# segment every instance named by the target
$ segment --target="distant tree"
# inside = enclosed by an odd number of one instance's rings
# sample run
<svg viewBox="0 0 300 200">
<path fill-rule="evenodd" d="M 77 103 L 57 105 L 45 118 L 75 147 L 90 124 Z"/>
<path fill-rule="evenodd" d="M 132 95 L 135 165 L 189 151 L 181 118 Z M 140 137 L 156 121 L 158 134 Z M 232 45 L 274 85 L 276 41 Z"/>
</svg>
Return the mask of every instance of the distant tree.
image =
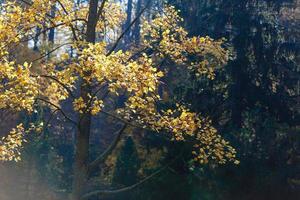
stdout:
<svg viewBox="0 0 300 200">
<path fill-rule="evenodd" d="M 137 152 L 136 147 L 132 138 L 128 137 L 125 141 L 122 148 L 121 149 L 117 159 L 116 164 L 114 171 L 112 183 L 115 185 L 121 186 L 125 186 L 132 185 L 139 181 L 138 180 L 139 161 L 140 163 Z M 123 193 L 120 197 L 120 199 L 128 198 L 132 199 L 134 197 L 133 196 L 127 193 L 125 197 Z"/>
<path fill-rule="evenodd" d="M 136 44 L 138 44 L 136 45 L 140 44 L 140 31 L 141 21 L 139 17 L 137 20 L 137 21 L 134 26 L 133 32 L 133 36 L 135 43 Z M 136 7 L 136 15 L 137 15 L 141 12 L 143 1 L 141 0 L 137 0 Z"/>
<path fill-rule="evenodd" d="M 139 167 L 138 165 L 139 163 L 138 155 L 136 149 L 134 142 L 131 137 L 128 137 L 125 141 L 124 146 L 123 146 L 117 159 L 116 168 L 114 174 L 113 182 L 116 184 L 122 185 L 124 186 L 128 185 L 132 185 L 137 182 L 137 174 Z"/>
<path fill-rule="evenodd" d="M 123 26 L 123 31 L 124 31 L 129 27 L 132 20 L 133 4 L 133 0 L 128 0 L 127 3 L 127 8 L 126 13 L 127 15 L 126 20 Z M 124 41 L 125 45 L 130 43 L 130 36 L 131 32 L 130 30 L 126 32 L 124 36 Z"/>
</svg>

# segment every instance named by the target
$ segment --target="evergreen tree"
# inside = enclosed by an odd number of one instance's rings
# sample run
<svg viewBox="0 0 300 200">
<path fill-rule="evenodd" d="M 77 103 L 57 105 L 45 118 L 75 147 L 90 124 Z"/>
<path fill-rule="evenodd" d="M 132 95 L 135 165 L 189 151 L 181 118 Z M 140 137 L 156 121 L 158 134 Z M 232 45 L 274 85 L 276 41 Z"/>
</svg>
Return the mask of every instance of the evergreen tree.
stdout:
<svg viewBox="0 0 300 200">
<path fill-rule="evenodd" d="M 115 169 L 113 179 L 113 184 L 121 186 L 130 186 L 136 183 L 137 183 L 138 179 L 139 161 L 139 160 L 135 144 L 132 138 L 133 137 L 129 137 L 125 140 L 124 144 L 119 153 Z M 119 198 L 123 200 L 125 195 L 127 198 L 124 199 L 132 199 L 134 198 L 134 193 L 127 193 L 125 194 L 121 194 Z"/>
</svg>

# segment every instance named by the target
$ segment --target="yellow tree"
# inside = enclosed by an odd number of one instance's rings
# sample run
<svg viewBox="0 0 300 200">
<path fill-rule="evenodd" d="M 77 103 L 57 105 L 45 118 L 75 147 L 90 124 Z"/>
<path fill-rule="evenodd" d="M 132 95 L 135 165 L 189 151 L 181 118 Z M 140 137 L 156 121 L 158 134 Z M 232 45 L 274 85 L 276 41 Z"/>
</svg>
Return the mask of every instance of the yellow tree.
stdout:
<svg viewBox="0 0 300 200">
<path fill-rule="evenodd" d="M 191 111 L 186 106 L 178 104 L 171 108 L 164 110 L 158 108 L 158 104 L 162 99 L 157 90 L 164 84 L 162 79 L 169 71 L 160 69 L 161 63 L 167 59 L 171 61 L 172 65 L 167 67 L 176 70 L 176 66 L 185 68 L 198 76 L 205 76 L 213 80 L 217 68 L 225 64 L 228 56 L 227 51 L 223 49 L 221 40 L 216 41 L 208 37 L 189 37 L 184 28 L 179 25 L 182 21 L 174 7 L 167 6 L 151 21 L 143 20 L 141 31 L 141 43 L 125 51 L 118 50 L 118 44 L 126 33 L 142 15 L 147 6 L 141 10 L 127 27 L 122 29 L 123 22 L 126 17 L 119 5 L 109 0 L 91 0 L 75 7 L 72 0 L 20 0 L 6 2 L 1 11 L 0 22 L 0 109 L 32 113 L 36 105 L 50 107 L 52 111 L 51 116 L 59 113 L 76 128 L 76 141 L 73 185 L 71 199 L 75 200 L 84 199 L 97 195 L 122 191 L 126 188 L 114 191 L 97 191 L 85 194 L 85 185 L 91 175 L 110 154 L 116 146 L 124 130 L 129 126 L 151 130 L 171 136 L 173 140 L 189 142 L 193 147 L 194 163 L 205 164 L 212 162 L 224 164 L 228 161 L 238 163 L 235 157 L 235 150 L 219 135 L 209 119 Z M 33 38 L 35 34 L 34 28 L 38 26 L 42 27 L 42 33 L 54 28 L 60 29 L 66 42 L 58 45 L 46 54 L 42 54 L 40 58 L 22 63 L 18 63 L 13 53 L 14 47 L 22 45 Z M 89 162 L 89 145 L 92 117 L 101 113 L 120 121 L 123 124 L 116 137 L 108 149 L 93 161 Z M 0 160 L 19 160 L 25 134 L 31 131 L 40 131 L 52 122 L 46 119 L 44 124 L 32 124 L 26 131 L 22 124 L 13 129 L 0 143 Z M 117 97 L 121 94 L 126 97 L 125 105 L 112 110 L 106 101 L 107 97 Z M 73 111 L 66 111 L 61 104 L 65 101 L 73 101 Z M 66 46 L 72 47 L 75 53 L 69 57 Z M 50 15 L 52 6 L 56 6 L 56 15 Z M 72 119 L 73 113 L 77 113 L 78 118 Z M 56 56 L 49 57 L 49 52 Z M 136 187 L 138 183 L 128 188 Z"/>
</svg>

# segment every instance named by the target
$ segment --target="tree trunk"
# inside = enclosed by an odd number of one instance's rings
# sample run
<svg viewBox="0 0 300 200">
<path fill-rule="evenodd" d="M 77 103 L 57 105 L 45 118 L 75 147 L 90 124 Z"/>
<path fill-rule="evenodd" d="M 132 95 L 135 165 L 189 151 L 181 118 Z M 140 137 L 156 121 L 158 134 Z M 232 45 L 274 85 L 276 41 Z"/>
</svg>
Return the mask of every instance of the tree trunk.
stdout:
<svg viewBox="0 0 300 200">
<path fill-rule="evenodd" d="M 232 124 L 237 130 L 241 129 L 242 123 L 242 71 L 241 73 L 242 62 L 234 62 L 232 66 L 231 65 L 232 69 L 231 73 L 233 82 L 231 89 L 231 118 Z"/>
<path fill-rule="evenodd" d="M 126 30 L 130 25 L 132 18 L 132 11 L 133 7 L 132 3 L 133 4 L 132 0 L 128 0 L 127 7 L 127 18 L 125 24 L 124 23 L 122 30 L 123 28 L 122 32 L 124 32 L 124 30 Z M 130 39 L 130 35 L 131 31 L 128 31 L 124 36 L 124 46 L 125 46 L 129 43 Z"/>
<path fill-rule="evenodd" d="M 36 28 L 36 33 L 33 40 L 34 44 L 33 50 L 36 51 L 40 50 L 38 48 L 39 37 L 41 30 L 41 28 L 37 27 Z"/>
<path fill-rule="evenodd" d="M 48 40 L 51 44 L 51 46 L 54 42 L 55 36 L 55 28 L 50 28 L 48 36 Z M 56 14 L 56 6 L 54 5 L 52 5 L 50 15 L 54 18 Z"/>
<path fill-rule="evenodd" d="M 91 123 L 91 114 L 87 112 L 80 115 L 80 123 L 78 129 L 75 151 L 74 175 L 73 181 L 72 196 L 72 200 L 80 200 L 80 198 L 83 194 L 87 179 L 88 171 L 89 147 L 89 143 Z M 99 0 L 90 0 L 89 7 L 89 13 L 86 34 L 86 41 L 91 43 L 95 43 L 96 37 L 97 12 L 98 4 Z M 83 98 L 84 102 L 88 102 L 89 100 L 88 94 L 91 92 L 91 86 L 87 82 L 83 80 L 81 86 L 81 97 Z"/>
<path fill-rule="evenodd" d="M 237 5 L 233 5 L 241 10 L 236 13 L 236 18 L 234 21 L 234 26 L 239 28 L 239 34 L 234 37 L 233 44 L 237 50 L 236 54 L 237 57 L 235 61 L 233 61 L 231 74 L 233 83 L 231 90 L 231 94 L 230 94 L 232 102 L 231 109 L 231 120 L 234 128 L 238 130 L 242 129 L 242 123 L 243 121 L 242 114 L 244 110 L 244 106 L 243 102 L 246 88 L 245 87 L 245 75 L 244 69 L 249 65 L 249 61 L 247 57 L 247 50 L 249 45 L 248 42 L 249 28 L 247 21 L 248 16 L 247 13 L 247 2 L 242 1 L 238 1 Z"/>
<path fill-rule="evenodd" d="M 140 42 L 140 27 L 141 21 L 139 17 L 135 24 L 135 26 L 133 32 L 134 40 L 136 45 L 138 45 Z M 136 16 L 138 16 L 141 11 L 142 4 L 142 0 L 138 0 L 137 3 L 136 12 Z"/>
</svg>

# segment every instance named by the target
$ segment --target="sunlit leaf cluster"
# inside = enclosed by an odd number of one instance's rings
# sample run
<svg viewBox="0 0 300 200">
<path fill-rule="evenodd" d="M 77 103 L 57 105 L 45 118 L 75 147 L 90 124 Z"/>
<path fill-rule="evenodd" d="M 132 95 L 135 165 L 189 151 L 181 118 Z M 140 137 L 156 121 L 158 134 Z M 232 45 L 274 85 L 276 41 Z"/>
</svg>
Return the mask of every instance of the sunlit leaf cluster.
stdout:
<svg viewBox="0 0 300 200">
<path fill-rule="evenodd" d="M 228 59 L 228 53 L 223 47 L 222 49 L 223 40 L 214 40 L 207 36 L 205 37 L 189 37 L 187 31 L 180 25 L 183 20 L 173 6 L 168 6 L 158 17 L 149 22 L 146 20 L 142 27 L 142 34 L 143 42 L 145 46 L 156 51 L 156 56 L 163 59 L 167 58 L 173 60 L 176 64 L 186 65 L 190 70 L 194 71 L 197 76 L 204 75 L 210 79 L 214 79 L 215 75 L 215 70 L 226 63 Z"/>
<path fill-rule="evenodd" d="M 26 140 L 24 138 L 25 131 L 23 125 L 24 124 L 19 124 L 17 127 L 11 130 L 8 136 L 2 138 L 0 145 L 0 160 L 5 161 L 10 161 L 15 160 L 13 161 L 18 161 L 21 159 L 20 154 L 21 156 L 21 151 L 20 151 L 24 142 L 26 142 Z"/>
</svg>

